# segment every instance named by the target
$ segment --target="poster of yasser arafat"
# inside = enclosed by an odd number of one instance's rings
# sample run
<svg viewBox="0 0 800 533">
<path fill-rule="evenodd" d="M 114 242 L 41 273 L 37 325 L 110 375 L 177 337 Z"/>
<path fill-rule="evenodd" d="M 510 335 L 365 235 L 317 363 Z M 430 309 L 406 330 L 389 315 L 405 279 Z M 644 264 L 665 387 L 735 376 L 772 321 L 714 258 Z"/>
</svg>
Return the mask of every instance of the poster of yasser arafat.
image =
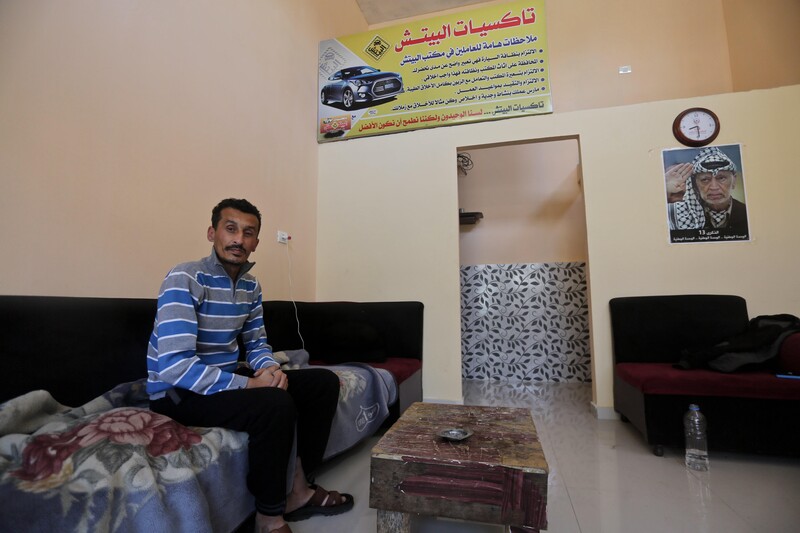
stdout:
<svg viewBox="0 0 800 533">
<path fill-rule="evenodd" d="M 323 142 L 432 127 L 552 112 L 545 19 L 544 0 L 503 3 L 468 11 L 411 22 L 320 42 L 319 63 L 318 141 Z"/>
<path fill-rule="evenodd" d="M 662 154 L 667 206 L 667 220 L 669 231 L 670 243 L 695 243 L 745 241 L 750 241 L 750 228 L 747 210 L 741 145 L 732 144 L 697 148 L 664 149 Z"/>
</svg>

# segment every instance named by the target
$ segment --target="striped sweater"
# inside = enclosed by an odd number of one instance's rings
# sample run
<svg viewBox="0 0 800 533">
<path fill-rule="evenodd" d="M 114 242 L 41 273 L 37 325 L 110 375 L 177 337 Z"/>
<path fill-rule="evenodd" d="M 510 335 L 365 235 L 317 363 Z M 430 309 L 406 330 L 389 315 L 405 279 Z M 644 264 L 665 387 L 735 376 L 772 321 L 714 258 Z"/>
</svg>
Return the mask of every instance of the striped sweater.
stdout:
<svg viewBox="0 0 800 533">
<path fill-rule="evenodd" d="M 157 313 L 147 353 L 148 378 L 146 388 L 152 400 L 163 397 L 170 388 L 180 388 L 207 395 L 226 390 L 245 388 L 248 378 L 232 373 L 236 369 L 238 356 L 237 335 L 241 334 L 246 353 L 246 359 L 253 369 L 279 364 L 272 358 L 271 348 L 266 342 L 266 333 L 264 328 L 261 289 L 255 277 L 248 273 L 254 263 L 244 265 L 235 284 L 228 275 L 212 249 L 211 255 L 201 260 L 178 265 L 168 273 L 160 289 Z"/>
</svg>

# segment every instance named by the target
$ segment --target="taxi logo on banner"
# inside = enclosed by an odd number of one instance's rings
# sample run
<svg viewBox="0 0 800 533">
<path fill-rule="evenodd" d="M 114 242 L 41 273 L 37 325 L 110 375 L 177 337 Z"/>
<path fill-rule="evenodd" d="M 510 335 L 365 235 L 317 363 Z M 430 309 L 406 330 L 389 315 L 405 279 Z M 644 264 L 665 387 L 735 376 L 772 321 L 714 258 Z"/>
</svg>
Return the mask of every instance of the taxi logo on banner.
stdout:
<svg viewBox="0 0 800 533">
<path fill-rule="evenodd" d="M 376 60 L 380 60 L 390 48 L 389 43 L 380 37 L 381 36 L 376 35 L 369 44 L 364 50 L 368 54 Z"/>
</svg>

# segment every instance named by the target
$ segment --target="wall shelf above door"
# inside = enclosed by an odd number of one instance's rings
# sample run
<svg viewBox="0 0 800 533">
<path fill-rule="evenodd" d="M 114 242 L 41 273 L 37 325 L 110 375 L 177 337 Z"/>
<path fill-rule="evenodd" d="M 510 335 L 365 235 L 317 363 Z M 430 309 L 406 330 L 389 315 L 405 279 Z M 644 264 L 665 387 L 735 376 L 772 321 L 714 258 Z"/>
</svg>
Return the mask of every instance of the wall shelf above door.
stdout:
<svg viewBox="0 0 800 533">
<path fill-rule="evenodd" d="M 483 212 L 467 212 L 459 211 L 459 221 L 460 225 L 468 225 L 475 224 L 484 217 Z"/>
</svg>

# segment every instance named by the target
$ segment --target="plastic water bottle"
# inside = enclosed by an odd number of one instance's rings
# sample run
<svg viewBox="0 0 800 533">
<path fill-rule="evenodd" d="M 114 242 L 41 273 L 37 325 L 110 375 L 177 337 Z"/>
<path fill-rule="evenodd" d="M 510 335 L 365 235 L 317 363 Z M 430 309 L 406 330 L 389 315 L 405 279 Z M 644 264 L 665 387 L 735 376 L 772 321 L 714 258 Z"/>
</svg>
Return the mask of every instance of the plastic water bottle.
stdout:
<svg viewBox="0 0 800 533">
<path fill-rule="evenodd" d="M 709 465 L 707 446 L 707 438 L 706 433 L 707 425 L 705 417 L 700 411 L 699 405 L 691 404 L 688 411 L 684 417 L 684 428 L 686 449 L 685 454 L 685 463 L 688 468 L 699 471 L 708 471 Z"/>
</svg>

